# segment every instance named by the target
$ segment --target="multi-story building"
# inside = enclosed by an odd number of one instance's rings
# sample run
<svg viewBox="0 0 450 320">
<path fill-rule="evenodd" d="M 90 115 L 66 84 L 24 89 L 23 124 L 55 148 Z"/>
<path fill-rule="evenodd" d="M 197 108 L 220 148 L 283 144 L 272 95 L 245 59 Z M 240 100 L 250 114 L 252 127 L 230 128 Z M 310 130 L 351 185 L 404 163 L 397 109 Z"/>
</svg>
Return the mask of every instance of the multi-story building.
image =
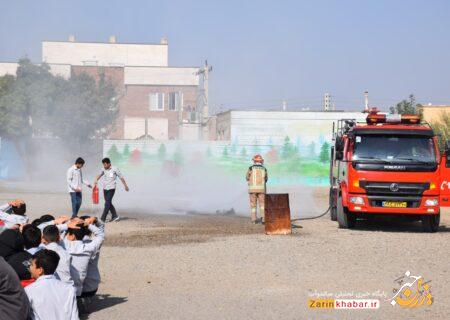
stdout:
<svg viewBox="0 0 450 320">
<path fill-rule="evenodd" d="M 200 92 L 199 67 L 173 67 L 168 65 L 168 42 L 164 37 L 159 44 L 133 44 L 117 43 L 115 37 L 111 37 L 108 43 L 97 43 L 77 42 L 72 35 L 68 41 L 42 41 L 42 60 L 49 65 L 51 72 L 67 78 L 74 74 L 86 73 L 98 80 L 102 74 L 114 84 L 118 95 L 119 113 L 111 138 L 118 139 L 134 139 L 145 138 L 159 140 L 179 139 L 192 140 L 200 139 L 202 135 L 202 129 L 201 106 L 197 103 Z M 17 68 L 17 63 L 0 63 L 0 75 L 9 73 L 14 75 Z"/>
</svg>

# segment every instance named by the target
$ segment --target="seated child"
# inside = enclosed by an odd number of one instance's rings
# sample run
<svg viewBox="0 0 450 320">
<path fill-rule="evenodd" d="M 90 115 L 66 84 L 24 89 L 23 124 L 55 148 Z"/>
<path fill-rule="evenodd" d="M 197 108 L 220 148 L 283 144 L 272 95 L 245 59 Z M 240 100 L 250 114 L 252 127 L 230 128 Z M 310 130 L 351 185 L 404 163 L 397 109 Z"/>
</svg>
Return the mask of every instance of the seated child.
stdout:
<svg viewBox="0 0 450 320">
<path fill-rule="evenodd" d="M 36 281 L 32 284 L 26 287 L 25 291 L 28 297 L 32 311 L 33 319 L 57 319 L 78 320 L 79 318 L 75 292 L 72 286 L 57 279 L 53 275 L 59 263 L 59 257 L 57 253 L 51 250 L 42 249 L 33 256 L 30 268 L 31 275 Z"/>
<path fill-rule="evenodd" d="M 10 229 L 19 227 L 21 225 L 28 223 L 28 217 L 25 215 L 26 211 L 26 203 L 22 200 L 14 200 L 0 207 L 0 218 L 4 223 L 5 227 Z"/>
</svg>

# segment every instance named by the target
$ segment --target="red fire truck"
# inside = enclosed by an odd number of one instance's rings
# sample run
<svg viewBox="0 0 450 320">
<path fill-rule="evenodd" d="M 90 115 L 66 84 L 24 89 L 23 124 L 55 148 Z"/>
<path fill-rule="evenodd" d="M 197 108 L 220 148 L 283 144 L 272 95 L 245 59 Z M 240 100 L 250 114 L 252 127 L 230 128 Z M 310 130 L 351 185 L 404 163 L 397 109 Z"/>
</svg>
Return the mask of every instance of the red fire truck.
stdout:
<svg viewBox="0 0 450 320">
<path fill-rule="evenodd" d="M 376 215 L 398 215 L 422 221 L 423 230 L 427 232 L 435 232 L 439 229 L 440 215 L 440 208 L 450 206 L 450 159 L 449 142 L 446 143 L 446 152 L 441 155 L 438 145 L 438 138 L 428 124 L 422 123 L 418 115 L 388 115 L 379 113 L 377 109 L 369 110 L 366 123 L 359 123 L 354 120 L 340 120 L 333 130 L 333 141 L 330 177 L 330 195 L 331 219 L 338 222 L 340 228 L 354 228 L 357 220 L 372 217 Z"/>
</svg>

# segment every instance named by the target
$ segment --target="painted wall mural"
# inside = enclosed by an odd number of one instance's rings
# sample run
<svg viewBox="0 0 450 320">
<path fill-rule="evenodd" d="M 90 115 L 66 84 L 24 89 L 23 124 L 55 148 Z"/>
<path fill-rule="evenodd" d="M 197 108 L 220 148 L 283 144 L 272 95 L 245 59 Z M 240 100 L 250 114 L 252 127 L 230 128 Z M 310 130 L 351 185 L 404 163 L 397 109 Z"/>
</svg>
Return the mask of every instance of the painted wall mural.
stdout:
<svg viewBox="0 0 450 320">
<path fill-rule="evenodd" d="M 122 167 L 124 171 L 154 174 L 156 172 L 176 178 L 187 171 L 207 169 L 212 166 L 227 175 L 241 179 L 251 163 L 251 159 L 254 154 L 261 154 L 265 159 L 265 164 L 269 172 L 269 184 L 274 186 L 283 185 L 324 185 L 328 184 L 330 145 L 329 141 L 322 135 L 315 141 L 304 142 L 298 137 L 294 139 L 286 135 L 281 145 L 274 145 L 270 139 L 264 144 L 239 145 L 236 138 L 234 142 L 218 141 L 198 141 L 194 142 L 180 141 L 163 141 L 165 142 L 134 140 L 105 140 L 103 153 L 110 158 L 113 162 Z"/>
</svg>

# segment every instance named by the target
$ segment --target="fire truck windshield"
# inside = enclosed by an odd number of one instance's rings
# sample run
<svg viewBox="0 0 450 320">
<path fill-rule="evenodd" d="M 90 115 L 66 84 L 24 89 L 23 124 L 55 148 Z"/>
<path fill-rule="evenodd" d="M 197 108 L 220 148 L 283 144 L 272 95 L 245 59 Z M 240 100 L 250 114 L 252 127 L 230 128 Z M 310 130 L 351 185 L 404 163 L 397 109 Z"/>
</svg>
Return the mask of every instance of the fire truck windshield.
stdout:
<svg viewBox="0 0 450 320">
<path fill-rule="evenodd" d="M 419 163 L 436 164 L 435 146 L 433 139 L 429 137 L 398 135 L 357 135 L 354 140 L 353 161 L 362 162 L 404 163 Z"/>
</svg>

